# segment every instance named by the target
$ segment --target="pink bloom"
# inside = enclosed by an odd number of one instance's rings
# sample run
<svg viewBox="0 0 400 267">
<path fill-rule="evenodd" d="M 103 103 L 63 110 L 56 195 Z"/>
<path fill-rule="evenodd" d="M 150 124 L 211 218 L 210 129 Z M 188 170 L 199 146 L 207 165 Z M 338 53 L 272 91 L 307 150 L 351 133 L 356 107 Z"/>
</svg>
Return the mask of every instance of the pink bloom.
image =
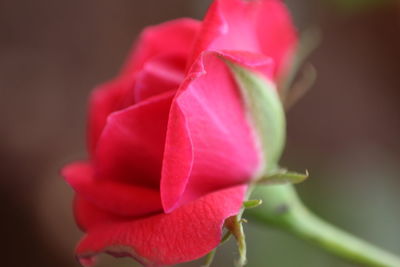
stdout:
<svg viewBox="0 0 400 267">
<path fill-rule="evenodd" d="M 216 0 L 202 23 L 186 18 L 147 28 L 143 33 L 123 69 L 116 79 L 97 88 L 92 95 L 90 105 L 88 137 L 90 160 L 67 165 L 61 173 L 76 192 L 75 211 L 77 223 L 86 234 L 78 245 L 76 253 L 83 264 L 91 264 L 94 255 L 104 252 L 117 256 L 130 256 L 149 266 L 170 265 L 196 259 L 205 255 L 219 244 L 224 220 L 239 212 L 246 193 L 247 183 L 255 177 L 263 159 L 258 147 L 255 134 L 246 116 L 246 111 L 239 91 L 224 60 L 230 60 L 262 73 L 268 78 L 274 80 L 282 73 L 297 40 L 287 11 L 280 1 L 270 0 L 247 1 L 239 0 Z"/>
</svg>

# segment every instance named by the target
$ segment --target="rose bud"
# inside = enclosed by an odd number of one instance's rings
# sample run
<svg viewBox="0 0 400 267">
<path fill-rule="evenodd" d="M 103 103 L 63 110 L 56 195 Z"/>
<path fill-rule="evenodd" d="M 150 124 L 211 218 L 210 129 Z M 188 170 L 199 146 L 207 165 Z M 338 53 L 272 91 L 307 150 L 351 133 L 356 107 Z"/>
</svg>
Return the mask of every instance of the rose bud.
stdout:
<svg viewBox="0 0 400 267">
<path fill-rule="evenodd" d="M 281 138 L 283 129 L 279 129 L 277 134 L 271 132 L 271 141 L 259 136 L 261 131 L 268 130 L 269 116 L 261 128 L 257 125 L 262 118 L 254 114 L 265 111 L 251 108 L 245 92 L 247 87 L 265 81 L 266 85 L 259 88 L 274 89 L 277 80 L 285 71 L 297 40 L 288 12 L 280 1 L 270 0 L 247 1 L 239 0 L 217 0 L 211 6 L 203 22 L 190 19 L 181 19 L 148 28 L 144 30 L 120 74 L 112 81 L 101 86 L 94 91 L 90 100 L 88 131 L 89 160 L 67 165 L 61 172 L 76 193 L 74 206 L 76 221 L 85 234 L 75 252 L 83 265 L 93 264 L 93 257 L 102 252 L 117 256 L 130 256 L 147 266 L 165 266 L 198 259 L 213 250 L 220 242 L 224 223 L 227 218 L 240 213 L 249 183 L 258 177 L 272 158 L 279 156 L 282 144 L 278 140 L 274 146 L 274 136 Z M 247 83 L 243 71 L 256 78 Z"/>
</svg>

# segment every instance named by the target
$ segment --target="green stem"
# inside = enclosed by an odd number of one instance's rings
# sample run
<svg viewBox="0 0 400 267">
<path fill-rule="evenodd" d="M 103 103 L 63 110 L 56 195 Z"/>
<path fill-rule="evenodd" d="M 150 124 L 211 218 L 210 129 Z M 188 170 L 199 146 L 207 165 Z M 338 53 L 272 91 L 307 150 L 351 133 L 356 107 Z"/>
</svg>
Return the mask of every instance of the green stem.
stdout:
<svg viewBox="0 0 400 267">
<path fill-rule="evenodd" d="M 253 193 L 252 198 L 261 198 L 264 204 L 258 208 L 254 209 L 248 211 L 247 215 L 258 222 L 265 225 L 273 225 L 288 231 L 301 238 L 309 241 L 342 258 L 365 266 L 378 267 L 400 267 L 400 258 L 368 243 L 352 235 L 345 232 L 322 220 L 308 210 L 300 201 L 292 185 L 260 186 Z"/>
</svg>

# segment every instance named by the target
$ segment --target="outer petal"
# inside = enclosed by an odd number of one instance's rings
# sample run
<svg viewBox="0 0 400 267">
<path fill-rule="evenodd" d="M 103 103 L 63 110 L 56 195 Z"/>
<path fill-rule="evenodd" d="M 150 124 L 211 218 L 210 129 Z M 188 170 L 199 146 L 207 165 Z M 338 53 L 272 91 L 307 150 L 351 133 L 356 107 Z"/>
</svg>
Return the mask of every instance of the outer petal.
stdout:
<svg viewBox="0 0 400 267">
<path fill-rule="evenodd" d="M 296 34 L 291 20 L 287 10 L 283 3 L 279 0 L 255 0 L 251 1 L 239 0 L 216 0 L 209 10 L 204 21 L 201 33 L 198 40 L 193 58 L 194 60 L 203 50 L 242 50 L 257 53 L 261 53 L 273 59 L 276 63 L 277 69 L 275 73 L 275 77 L 281 75 L 285 68 L 286 61 L 290 59 L 296 44 L 297 40 Z"/>
<path fill-rule="evenodd" d="M 117 79 L 107 83 L 95 89 L 93 93 L 91 94 L 89 111 L 88 130 L 88 143 L 90 155 L 93 155 L 99 138 L 103 130 L 107 120 L 107 117 L 113 112 L 125 108 L 134 103 L 134 96 L 133 91 L 135 80 L 133 76 L 127 77 Z"/>
<path fill-rule="evenodd" d="M 171 56 L 165 56 L 163 57 L 158 57 L 151 60 L 144 64 L 143 68 L 137 75 L 135 87 L 134 91 L 135 95 L 135 102 L 137 103 L 143 101 L 148 98 L 171 90 L 177 90 L 181 82 L 183 81 L 187 58 Z"/>
<path fill-rule="evenodd" d="M 107 118 L 111 113 L 125 108 L 137 102 L 154 95 L 160 93 L 176 88 L 176 83 L 181 82 L 181 76 L 186 66 L 188 56 L 191 51 L 194 40 L 197 35 L 200 28 L 200 22 L 192 19 L 178 19 L 145 29 L 140 37 L 124 67 L 120 76 L 113 81 L 105 84 L 96 89 L 91 97 L 89 116 L 89 127 L 88 136 L 89 150 L 93 156 L 98 139 L 102 132 L 106 123 Z"/>
<path fill-rule="evenodd" d="M 128 59 L 121 73 L 130 75 L 130 74 L 141 70 L 146 62 L 155 57 L 166 55 L 180 55 L 186 59 L 191 51 L 193 44 L 201 26 L 201 22 L 193 19 L 184 18 L 166 22 L 155 26 L 147 27 L 140 36 L 137 45 L 134 46 L 132 54 Z"/>
<path fill-rule="evenodd" d="M 246 113 L 240 92 L 220 54 L 212 53 L 205 53 L 194 66 L 194 68 L 203 68 L 198 72 L 192 72 L 179 90 L 171 108 L 163 164 L 161 184 L 161 196 L 164 210 L 168 212 L 187 202 L 198 198 L 213 191 L 246 182 L 255 177 L 261 165 L 261 154 L 253 130 L 246 117 Z M 265 64 L 259 64 L 261 69 L 265 70 L 269 61 L 263 58 L 259 58 Z M 241 61 L 236 53 L 231 56 Z M 257 66 L 253 57 L 253 67 Z"/>
<path fill-rule="evenodd" d="M 106 126 L 99 141 L 95 156 L 96 176 L 98 179 L 119 181 L 133 185 L 152 188 L 158 191 L 159 187 L 162 161 L 169 113 L 171 102 L 175 92 L 167 92 L 167 93 L 154 97 L 121 111 L 113 113 L 109 118 Z"/>
<path fill-rule="evenodd" d="M 244 197 L 246 186 L 239 186 L 215 192 L 179 208 L 169 214 L 162 214 L 131 221 L 109 221 L 89 229 L 86 235 L 78 246 L 76 251 L 83 263 L 93 263 L 92 257 L 97 254 L 103 252 L 118 256 L 131 256 L 148 266 L 157 266 L 170 265 L 193 260 L 202 257 L 218 245 L 221 239 L 222 227 L 226 218 L 236 214 L 240 211 Z"/>
<path fill-rule="evenodd" d="M 74 200 L 74 213 L 75 219 L 80 229 L 85 232 L 89 229 L 105 223 L 109 223 L 111 221 L 115 221 L 120 220 L 127 217 L 119 216 L 106 211 L 99 208 L 78 194 L 76 194 Z"/>
<path fill-rule="evenodd" d="M 63 169 L 62 173 L 67 181 L 81 197 L 92 203 L 102 209 L 112 214 L 131 217 L 147 215 L 151 213 L 158 212 L 162 210 L 159 192 L 148 188 L 123 184 L 105 180 L 97 181 L 95 180 L 94 171 L 91 165 L 87 163 L 76 163 L 68 166 Z"/>
</svg>

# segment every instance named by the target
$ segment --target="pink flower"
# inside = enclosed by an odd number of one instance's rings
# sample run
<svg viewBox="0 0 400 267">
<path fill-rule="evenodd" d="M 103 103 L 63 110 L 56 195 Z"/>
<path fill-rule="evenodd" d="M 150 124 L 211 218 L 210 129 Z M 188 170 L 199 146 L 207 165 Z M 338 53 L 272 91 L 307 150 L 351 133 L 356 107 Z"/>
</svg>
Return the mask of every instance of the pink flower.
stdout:
<svg viewBox="0 0 400 267">
<path fill-rule="evenodd" d="M 95 254 L 104 252 L 117 256 L 131 256 L 147 266 L 169 265 L 193 260 L 205 255 L 219 244 L 223 225 L 226 218 L 239 213 L 246 193 L 247 183 L 256 176 L 264 156 L 259 150 L 257 137 L 246 116 L 246 111 L 238 88 L 224 60 L 229 60 L 262 73 L 270 80 L 276 80 L 284 71 L 296 43 L 296 38 L 287 10 L 279 0 L 217 0 L 213 4 L 203 22 L 187 19 L 180 19 L 145 29 L 123 69 L 116 79 L 97 88 L 91 96 L 88 133 L 89 153 L 90 157 L 88 161 L 70 164 L 63 169 L 62 174 L 76 192 L 74 209 L 77 222 L 85 234 L 75 251 L 82 263 L 90 265 Z"/>
</svg>

